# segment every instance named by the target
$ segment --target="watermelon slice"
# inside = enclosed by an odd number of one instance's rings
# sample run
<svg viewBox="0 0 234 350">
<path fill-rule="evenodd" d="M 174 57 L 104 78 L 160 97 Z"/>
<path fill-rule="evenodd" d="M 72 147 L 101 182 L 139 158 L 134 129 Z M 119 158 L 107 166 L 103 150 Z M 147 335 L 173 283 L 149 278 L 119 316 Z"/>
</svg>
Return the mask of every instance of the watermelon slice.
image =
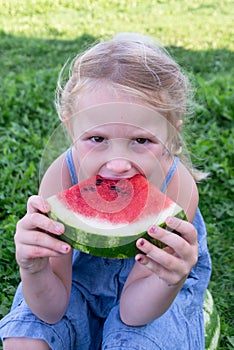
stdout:
<svg viewBox="0 0 234 350">
<path fill-rule="evenodd" d="M 221 325 L 220 324 L 220 318 L 212 296 L 211 292 L 207 289 L 205 293 L 203 307 L 204 322 L 205 328 L 205 349 L 208 350 L 215 350 L 219 348 L 220 330 Z"/>
<path fill-rule="evenodd" d="M 146 231 L 153 224 L 165 227 L 165 219 L 169 216 L 174 216 L 180 214 L 184 215 L 182 208 L 165 195 L 157 188 L 147 181 L 144 176 L 137 174 L 131 178 L 116 180 L 102 178 L 101 176 L 95 176 L 83 181 L 76 185 L 48 199 L 51 207 L 50 217 L 63 223 L 66 229 L 61 239 L 67 242 L 73 247 L 84 252 L 94 255 L 113 258 L 124 258 L 133 257 L 138 251 L 135 245 L 138 238 L 145 237 L 161 248 L 164 244 L 149 237 Z"/>
</svg>

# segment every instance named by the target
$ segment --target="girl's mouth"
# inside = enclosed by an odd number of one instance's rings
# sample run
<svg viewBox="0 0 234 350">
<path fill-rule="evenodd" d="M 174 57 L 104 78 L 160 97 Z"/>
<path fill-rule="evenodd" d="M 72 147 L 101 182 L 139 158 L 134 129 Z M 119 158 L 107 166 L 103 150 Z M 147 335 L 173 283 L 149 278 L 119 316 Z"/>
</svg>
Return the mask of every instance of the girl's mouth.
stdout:
<svg viewBox="0 0 234 350">
<path fill-rule="evenodd" d="M 136 174 L 138 173 L 134 174 L 130 176 L 103 176 L 98 174 L 97 176 L 96 174 L 97 180 L 98 182 L 100 178 L 100 182 L 102 180 L 113 181 L 117 182 L 121 180 L 126 180 L 130 179 L 136 175 L 142 175 L 140 174 Z"/>
</svg>

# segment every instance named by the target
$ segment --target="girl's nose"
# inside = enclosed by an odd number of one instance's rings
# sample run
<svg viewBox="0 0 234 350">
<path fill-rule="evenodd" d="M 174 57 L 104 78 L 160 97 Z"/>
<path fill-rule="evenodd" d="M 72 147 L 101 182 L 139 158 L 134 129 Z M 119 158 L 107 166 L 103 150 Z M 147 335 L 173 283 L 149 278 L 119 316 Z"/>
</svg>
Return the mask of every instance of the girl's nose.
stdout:
<svg viewBox="0 0 234 350">
<path fill-rule="evenodd" d="M 118 159 L 113 159 L 107 162 L 106 166 L 108 170 L 112 172 L 113 173 L 120 174 L 128 172 L 131 168 L 131 163 L 129 160 L 120 158 L 116 158 Z"/>
</svg>

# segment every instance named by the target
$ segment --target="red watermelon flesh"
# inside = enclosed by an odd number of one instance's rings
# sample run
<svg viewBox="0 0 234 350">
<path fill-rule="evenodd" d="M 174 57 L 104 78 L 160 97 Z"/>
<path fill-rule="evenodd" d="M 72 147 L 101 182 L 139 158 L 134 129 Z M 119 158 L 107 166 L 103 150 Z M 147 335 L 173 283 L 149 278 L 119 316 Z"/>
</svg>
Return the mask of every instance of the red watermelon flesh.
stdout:
<svg viewBox="0 0 234 350">
<path fill-rule="evenodd" d="M 164 209 L 168 208 L 174 202 L 168 197 L 167 197 L 155 187 L 146 180 L 146 178 L 140 175 L 136 175 L 129 179 L 113 180 L 105 179 L 99 176 L 90 178 L 82 182 L 59 194 L 58 197 L 69 209 L 86 217 L 97 218 L 101 220 L 106 220 L 112 223 L 130 223 L 138 219 L 141 215 L 144 216 L 155 214 L 156 210 L 160 212 Z"/>
<path fill-rule="evenodd" d="M 101 176 L 95 176 L 83 181 L 76 185 L 48 199 L 51 206 L 51 217 L 65 224 L 66 230 L 62 238 L 78 249 L 92 254 L 110 257 L 128 257 L 133 256 L 137 252 L 135 245 L 136 240 L 146 234 L 146 232 L 149 226 L 155 224 L 164 226 L 166 217 L 170 215 L 176 215 L 183 211 L 180 207 L 147 180 L 144 176 L 137 174 L 131 178 L 116 180 L 102 178 Z M 162 246 L 159 242 L 154 240 L 155 244 Z"/>
</svg>

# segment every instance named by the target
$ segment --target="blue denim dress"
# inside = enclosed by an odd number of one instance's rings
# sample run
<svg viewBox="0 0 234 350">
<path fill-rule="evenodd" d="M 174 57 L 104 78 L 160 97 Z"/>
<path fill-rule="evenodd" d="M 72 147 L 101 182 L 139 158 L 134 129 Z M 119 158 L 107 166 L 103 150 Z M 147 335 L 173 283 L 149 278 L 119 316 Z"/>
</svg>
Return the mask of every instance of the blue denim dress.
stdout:
<svg viewBox="0 0 234 350">
<path fill-rule="evenodd" d="M 32 313 L 23 298 L 21 284 L 17 290 L 10 313 L 0 321 L 0 335 L 2 339 L 9 337 L 27 337 L 46 340 L 52 350 L 97 350 L 101 349 L 130 350 L 205 350 L 204 339 L 204 324 L 202 307 L 204 294 L 209 282 L 211 271 L 211 262 L 207 247 L 205 223 L 198 208 L 193 223 L 198 232 L 199 252 L 198 262 L 192 270 L 184 285 L 171 306 L 163 315 L 147 325 L 135 327 L 127 326 L 121 322 L 119 314 L 119 301 L 122 289 L 128 275 L 134 264 L 134 259 L 110 259 L 92 256 L 75 250 L 73 257 L 73 271 L 72 290 L 69 304 L 63 318 L 58 323 L 51 325 L 40 320 Z M 165 190 L 176 169 L 178 159 L 176 158 L 166 178 L 161 190 Z M 67 161 L 73 183 L 77 182 L 70 150 L 67 154 Z"/>
</svg>

